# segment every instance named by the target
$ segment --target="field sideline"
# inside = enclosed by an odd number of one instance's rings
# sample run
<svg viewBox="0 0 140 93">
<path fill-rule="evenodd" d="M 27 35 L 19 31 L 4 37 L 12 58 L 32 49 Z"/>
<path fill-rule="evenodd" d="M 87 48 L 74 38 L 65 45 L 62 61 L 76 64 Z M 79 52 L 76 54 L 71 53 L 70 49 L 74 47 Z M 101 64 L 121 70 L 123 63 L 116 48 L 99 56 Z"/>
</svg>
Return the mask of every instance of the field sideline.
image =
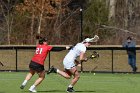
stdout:
<svg viewBox="0 0 140 93">
<path fill-rule="evenodd" d="M 92 73 L 81 73 L 81 75 L 80 79 L 77 84 L 74 88 L 76 91 L 76 93 L 139 93 L 140 83 L 140 74 L 120 74 L 122 73 L 116 74 L 110 74 L 96 73 L 95 75 Z M 28 90 L 28 89 L 37 77 L 37 75 L 34 77 L 32 79 L 27 85 L 24 90 L 21 90 L 19 87 L 22 82 L 24 79 L 27 73 L 28 72 L 0 72 L 0 93 L 29 93 Z M 46 75 L 46 79 L 43 81 L 41 85 L 37 87 L 37 93 L 66 93 L 66 91 L 65 91 L 69 83 L 69 80 L 67 80 L 60 76 L 56 74 L 49 74 L 51 75 Z"/>
</svg>

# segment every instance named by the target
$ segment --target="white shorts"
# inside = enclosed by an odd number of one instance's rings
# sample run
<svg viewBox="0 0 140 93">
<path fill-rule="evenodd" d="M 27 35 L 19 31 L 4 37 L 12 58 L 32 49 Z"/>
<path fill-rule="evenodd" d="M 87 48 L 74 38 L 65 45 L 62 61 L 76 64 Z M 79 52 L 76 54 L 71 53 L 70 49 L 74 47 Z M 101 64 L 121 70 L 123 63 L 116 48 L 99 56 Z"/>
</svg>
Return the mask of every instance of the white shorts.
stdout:
<svg viewBox="0 0 140 93">
<path fill-rule="evenodd" d="M 71 69 L 71 68 L 75 67 L 74 61 L 70 61 L 66 59 L 64 59 L 63 62 L 64 68 L 67 69 Z"/>
</svg>

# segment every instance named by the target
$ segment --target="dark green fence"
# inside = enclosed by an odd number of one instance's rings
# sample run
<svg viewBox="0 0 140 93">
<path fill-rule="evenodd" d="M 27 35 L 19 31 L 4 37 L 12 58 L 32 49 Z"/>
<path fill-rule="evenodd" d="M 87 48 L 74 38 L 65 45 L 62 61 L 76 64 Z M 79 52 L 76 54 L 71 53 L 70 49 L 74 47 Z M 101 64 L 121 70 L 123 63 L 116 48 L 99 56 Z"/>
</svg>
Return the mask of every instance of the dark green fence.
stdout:
<svg viewBox="0 0 140 93">
<path fill-rule="evenodd" d="M 87 55 L 89 55 L 93 52 L 91 51 L 97 51 L 100 55 L 101 56 L 97 59 L 89 60 L 88 62 L 84 63 L 83 63 L 81 67 L 78 67 L 78 70 L 84 72 L 112 72 L 110 73 L 119 72 L 132 72 L 131 69 L 131 68 L 128 64 L 126 49 L 121 47 L 121 46 L 116 47 L 104 46 L 99 46 L 95 47 L 96 46 L 87 48 Z M 28 65 L 29 64 L 31 59 L 34 54 L 35 48 L 37 46 L 0 46 L 0 62 L 5 66 L 0 65 L 0 71 L 27 71 L 29 70 Z M 47 70 L 52 65 L 59 69 L 63 70 L 63 66 L 62 62 L 64 57 L 68 51 L 69 50 L 63 50 L 65 46 L 53 46 L 56 48 L 62 49 L 62 51 L 60 51 L 52 50 L 48 55 L 45 62 L 45 69 Z M 140 47 L 136 47 L 137 55 L 137 67 L 140 68 L 140 51 L 139 53 Z M 139 68 L 138 71 L 139 72 L 140 72 Z"/>
</svg>

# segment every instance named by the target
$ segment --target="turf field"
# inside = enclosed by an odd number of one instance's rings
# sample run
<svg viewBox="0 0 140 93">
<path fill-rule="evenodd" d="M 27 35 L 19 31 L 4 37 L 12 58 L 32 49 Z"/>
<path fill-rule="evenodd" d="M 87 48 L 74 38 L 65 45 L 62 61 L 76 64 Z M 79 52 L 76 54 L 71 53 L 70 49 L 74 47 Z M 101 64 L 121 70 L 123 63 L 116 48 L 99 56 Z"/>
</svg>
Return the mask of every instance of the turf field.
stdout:
<svg viewBox="0 0 140 93">
<path fill-rule="evenodd" d="M 81 73 L 81 75 L 80 79 L 77 84 L 74 88 L 76 91 L 76 93 L 139 93 L 140 85 L 140 74 L 108 74 L 96 73 L 95 75 L 92 73 Z M 28 83 L 24 90 L 21 90 L 19 87 L 22 82 L 24 79 L 27 73 L 28 72 L 0 72 L 0 93 L 29 93 L 28 90 L 28 89 L 37 77 L 37 75 L 35 75 L 29 83 L 28 81 Z M 38 93 L 66 93 L 65 91 L 69 83 L 69 80 L 67 80 L 60 76 L 56 74 L 49 74 L 51 75 L 46 75 L 46 79 L 43 81 L 41 85 L 37 87 L 37 89 Z"/>
</svg>

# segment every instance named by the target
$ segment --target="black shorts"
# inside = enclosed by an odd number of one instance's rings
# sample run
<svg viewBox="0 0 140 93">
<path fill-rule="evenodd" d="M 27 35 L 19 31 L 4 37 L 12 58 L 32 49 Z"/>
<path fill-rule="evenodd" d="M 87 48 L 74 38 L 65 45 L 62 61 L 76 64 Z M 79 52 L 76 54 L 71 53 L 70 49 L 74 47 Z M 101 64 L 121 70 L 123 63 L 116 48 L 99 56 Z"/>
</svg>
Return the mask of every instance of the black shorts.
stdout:
<svg viewBox="0 0 140 93">
<path fill-rule="evenodd" d="M 31 61 L 29 65 L 29 68 L 38 72 L 40 72 L 44 70 L 44 66 L 33 61 Z"/>
</svg>

